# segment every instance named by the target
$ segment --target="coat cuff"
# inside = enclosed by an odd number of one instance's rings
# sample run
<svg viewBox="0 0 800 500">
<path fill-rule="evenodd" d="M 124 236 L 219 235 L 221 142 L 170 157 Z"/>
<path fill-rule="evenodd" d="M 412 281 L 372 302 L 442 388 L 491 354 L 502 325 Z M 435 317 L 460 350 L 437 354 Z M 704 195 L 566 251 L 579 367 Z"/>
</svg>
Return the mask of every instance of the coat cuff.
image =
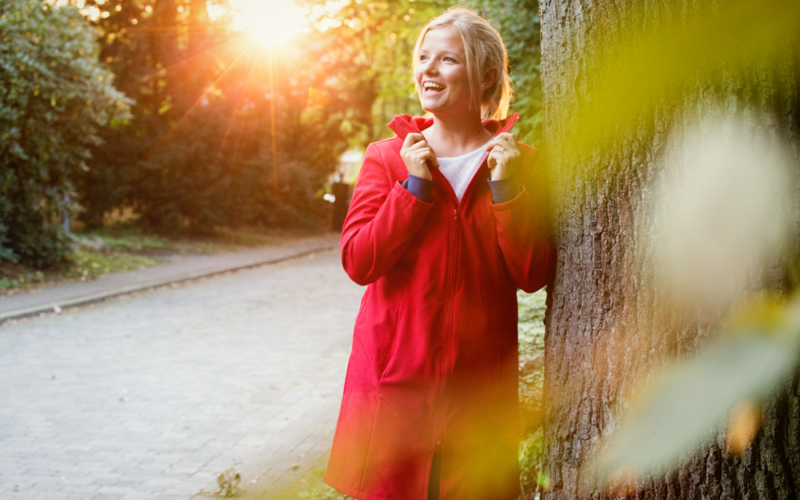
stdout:
<svg viewBox="0 0 800 500">
<path fill-rule="evenodd" d="M 422 178 L 409 174 L 408 178 L 401 185 L 410 193 L 420 200 L 427 203 L 431 203 L 432 199 L 432 194 L 435 184 L 433 181 Z"/>
<path fill-rule="evenodd" d="M 522 190 L 515 177 L 493 181 L 488 179 L 488 183 L 492 192 L 493 203 L 496 204 L 504 203 L 511 200 L 519 195 Z"/>
</svg>

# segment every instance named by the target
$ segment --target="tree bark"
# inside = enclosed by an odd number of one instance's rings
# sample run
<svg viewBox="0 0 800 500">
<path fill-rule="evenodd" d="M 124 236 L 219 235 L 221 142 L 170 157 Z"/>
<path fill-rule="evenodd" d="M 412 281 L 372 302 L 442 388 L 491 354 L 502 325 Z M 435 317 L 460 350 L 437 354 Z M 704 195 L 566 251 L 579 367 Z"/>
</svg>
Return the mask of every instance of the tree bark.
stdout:
<svg viewBox="0 0 800 500">
<path fill-rule="evenodd" d="M 796 380 L 787 386 L 780 397 L 765 408 L 765 424 L 751 447 L 740 457 L 729 455 L 718 441 L 677 473 L 643 479 L 632 492 L 616 496 L 592 486 L 580 476 L 580 469 L 603 436 L 613 431 L 618 413 L 638 375 L 665 358 L 686 355 L 704 343 L 711 326 L 668 315 L 657 287 L 646 286 L 653 265 L 652 251 L 633 238 L 646 224 L 648 202 L 653 193 L 649 183 L 671 165 L 663 165 L 664 153 L 674 147 L 669 132 L 685 131 L 698 116 L 750 116 L 748 126 L 791 138 L 797 160 L 798 143 L 797 66 L 789 52 L 785 60 L 726 74 L 722 82 L 700 77 L 685 85 L 682 100 L 656 106 L 655 113 L 587 160 L 571 158 L 563 139 L 568 133 L 562 110 L 575 108 L 576 101 L 591 99 L 592 63 L 621 31 L 641 29 L 690 12 L 696 3 L 680 0 L 541 0 L 544 142 L 549 152 L 553 205 L 552 220 L 558 255 L 556 274 L 548 290 L 545 377 L 546 422 L 544 468 L 551 482 L 543 497 L 550 500 L 585 498 L 696 499 L 788 499 L 800 496 L 800 389 Z M 747 26 L 742 26 L 742 36 L 747 36 Z"/>
</svg>

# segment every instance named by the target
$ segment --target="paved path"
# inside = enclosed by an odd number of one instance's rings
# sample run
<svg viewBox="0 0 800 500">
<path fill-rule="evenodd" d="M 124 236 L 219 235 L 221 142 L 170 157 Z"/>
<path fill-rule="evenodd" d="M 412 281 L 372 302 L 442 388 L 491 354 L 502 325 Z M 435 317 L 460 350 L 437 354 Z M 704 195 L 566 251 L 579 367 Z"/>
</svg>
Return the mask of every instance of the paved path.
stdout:
<svg viewBox="0 0 800 500">
<path fill-rule="evenodd" d="M 167 257 L 167 263 L 154 267 L 125 272 L 111 273 L 89 281 L 80 281 L 56 285 L 49 285 L 33 292 L 4 297 L 0 301 L 0 322 L 10 319 L 30 316 L 45 312 L 52 312 L 69 307 L 91 303 L 119 295 L 141 290 L 245 268 L 258 266 L 339 247 L 339 235 L 329 233 L 328 235 L 291 241 L 284 245 L 260 248 L 242 252 L 211 255 L 180 255 Z"/>
<path fill-rule="evenodd" d="M 214 497 L 216 475 L 232 465 L 242 474 L 247 497 L 265 491 L 311 464 L 329 448 L 339 404 L 354 320 L 363 289 L 351 283 L 340 267 L 338 252 L 329 251 L 297 259 L 119 298 L 54 315 L 25 319 L 0 327 L 0 499 L 182 499 Z"/>
</svg>

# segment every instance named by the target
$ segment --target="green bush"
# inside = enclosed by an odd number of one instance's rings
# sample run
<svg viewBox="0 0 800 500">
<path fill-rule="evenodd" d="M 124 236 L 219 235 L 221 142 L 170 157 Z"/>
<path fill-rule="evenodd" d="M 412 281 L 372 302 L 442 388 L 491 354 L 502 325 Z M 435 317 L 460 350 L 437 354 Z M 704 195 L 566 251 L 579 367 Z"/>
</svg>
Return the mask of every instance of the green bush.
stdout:
<svg viewBox="0 0 800 500">
<path fill-rule="evenodd" d="M 44 267 L 62 259 L 70 247 L 58 223 L 63 213 L 76 213 L 78 206 L 68 200 L 75 197 L 72 180 L 90 156 L 90 147 L 99 143 L 98 128 L 126 119 L 129 101 L 112 86 L 113 76 L 97 62 L 99 50 L 94 33 L 76 7 L 54 7 L 43 0 L 4 0 L 0 5 L 0 152 L 0 259 L 38 268 Z"/>
</svg>

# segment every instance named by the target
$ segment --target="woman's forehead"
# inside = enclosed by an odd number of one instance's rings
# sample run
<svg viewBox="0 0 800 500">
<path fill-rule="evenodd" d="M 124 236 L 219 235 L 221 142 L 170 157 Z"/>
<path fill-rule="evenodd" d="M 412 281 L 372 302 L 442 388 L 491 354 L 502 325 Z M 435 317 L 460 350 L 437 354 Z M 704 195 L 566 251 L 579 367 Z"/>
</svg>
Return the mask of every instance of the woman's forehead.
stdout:
<svg viewBox="0 0 800 500">
<path fill-rule="evenodd" d="M 459 31 L 451 25 L 445 25 L 435 28 L 429 29 L 424 36 L 420 49 L 427 51 L 431 50 L 446 51 L 450 51 L 462 54 L 464 53 L 463 43 Z"/>
</svg>

